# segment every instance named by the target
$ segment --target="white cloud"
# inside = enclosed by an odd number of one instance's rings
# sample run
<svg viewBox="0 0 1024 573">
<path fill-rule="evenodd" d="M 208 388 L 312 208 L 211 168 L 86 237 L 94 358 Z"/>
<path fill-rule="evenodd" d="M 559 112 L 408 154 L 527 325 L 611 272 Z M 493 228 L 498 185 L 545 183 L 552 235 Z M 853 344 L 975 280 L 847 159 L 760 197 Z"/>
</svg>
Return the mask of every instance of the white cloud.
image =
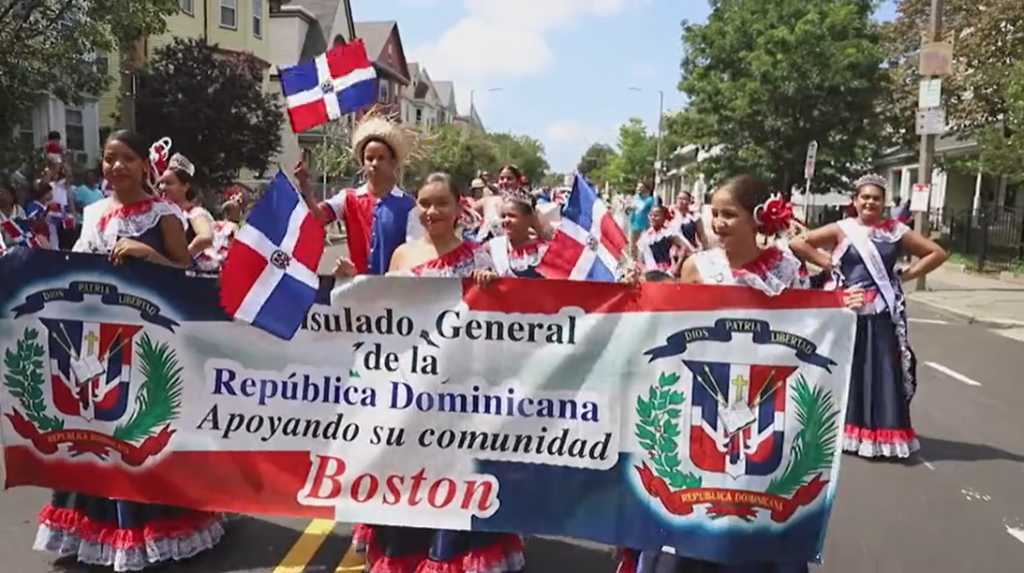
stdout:
<svg viewBox="0 0 1024 573">
<path fill-rule="evenodd" d="M 501 81 L 539 75 L 551 69 L 554 64 L 555 56 L 546 38 L 547 33 L 573 24 L 584 16 L 611 16 L 619 13 L 629 5 L 645 4 L 650 0 L 463 0 L 467 15 L 442 33 L 438 39 L 410 50 L 410 60 L 423 63 L 434 79 L 454 81 L 457 87 L 460 110 L 467 111 L 469 106 L 468 95 L 470 88 L 485 89 L 500 86 Z M 479 109 L 484 99 L 479 92 L 476 102 Z"/>
<path fill-rule="evenodd" d="M 584 152 L 594 143 L 615 143 L 618 131 L 618 125 L 603 126 L 586 123 L 574 120 L 558 120 L 547 125 L 542 135 L 546 153 L 553 170 L 560 172 L 568 172 L 572 170 Z"/>
<path fill-rule="evenodd" d="M 569 25 L 582 16 L 611 16 L 619 13 L 628 4 L 627 0 L 465 0 L 468 13 L 488 22 L 521 30 L 545 31 Z"/>
<path fill-rule="evenodd" d="M 608 130 L 596 126 L 573 120 L 559 120 L 551 123 L 545 128 L 543 136 L 545 140 L 560 144 L 581 144 L 588 145 L 593 142 L 607 139 Z"/>
</svg>

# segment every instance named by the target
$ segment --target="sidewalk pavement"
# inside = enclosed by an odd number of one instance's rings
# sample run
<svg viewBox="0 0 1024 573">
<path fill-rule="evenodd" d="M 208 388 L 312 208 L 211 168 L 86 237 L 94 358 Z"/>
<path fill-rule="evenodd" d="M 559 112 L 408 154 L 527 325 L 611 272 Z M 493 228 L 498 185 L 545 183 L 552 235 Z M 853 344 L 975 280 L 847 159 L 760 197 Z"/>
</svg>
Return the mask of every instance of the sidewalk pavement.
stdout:
<svg viewBox="0 0 1024 573">
<path fill-rule="evenodd" d="M 927 291 L 912 292 L 914 288 L 913 283 L 906 285 L 909 300 L 929 306 L 943 313 L 992 328 L 1011 329 L 1024 327 L 1024 282 L 997 279 L 962 272 L 949 268 L 941 268 L 927 276 Z"/>
</svg>

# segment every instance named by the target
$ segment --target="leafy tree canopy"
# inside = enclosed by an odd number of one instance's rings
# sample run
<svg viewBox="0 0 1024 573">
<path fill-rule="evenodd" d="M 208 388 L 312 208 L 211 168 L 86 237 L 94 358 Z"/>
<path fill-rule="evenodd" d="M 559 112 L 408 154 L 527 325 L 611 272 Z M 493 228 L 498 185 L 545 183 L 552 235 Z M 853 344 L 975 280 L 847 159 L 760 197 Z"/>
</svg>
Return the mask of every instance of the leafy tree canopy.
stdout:
<svg viewBox="0 0 1024 573">
<path fill-rule="evenodd" d="M 410 187 L 416 185 L 432 172 L 443 172 L 449 174 L 460 188 L 468 186 L 478 171 L 486 171 L 496 175 L 503 165 L 514 164 L 536 185 L 542 181 L 549 168 L 543 146 L 540 142 L 528 136 L 499 133 L 490 134 L 456 125 L 444 125 L 425 135 L 430 139 L 424 157 L 410 161 L 405 170 L 405 184 Z"/>
<path fill-rule="evenodd" d="M 86 96 L 96 97 L 106 89 L 110 81 L 105 65 L 97 66 L 96 53 L 116 54 L 123 45 L 132 45 L 136 39 L 166 31 L 166 16 L 179 12 L 179 0 L 30 0 L 2 2 L 0 8 L 0 95 L 0 133 L 8 134 L 25 121 L 44 93 L 51 93 L 69 104 L 80 104 Z M 0 164 L 17 165 L 23 150 L 8 138 L 0 138 Z"/>
<path fill-rule="evenodd" d="M 244 167 L 261 174 L 269 169 L 271 160 L 281 149 L 280 133 L 285 113 L 278 97 L 262 92 L 265 69 L 255 57 L 245 54 L 226 54 L 198 39 L 178 39 L 157 51 L 150 61 L 150 67 L 139 74 L 136 107 L 138 130 L 153 140 L 167 136 L 173 141 L 172 152 L 182 153 L 196 165 L 197 184 L 203 188 L 225 187 L 233 182 Z"/>
<path fill-rule="evenodd" d="M 619 153 L 613 157 L 606 171 L 602 174 L 605 182 L 609 183 L 620 191 L 624 190 L 631 191 L 638 181 L 645 181 L 650 183 L 653 179 L 657 143 L 655 138 L 649 135 L 646 127 L 640 118 L 630 118 L 628 122 L 620 127 L 617 145 Z"/>
<path fill-rule="evenodd" d="M 1003 174 L 1018 180 L 1024 179 L 1024 141 L 1018 133 L 1024 126 L 1024 94 L 1021 63 L 1024 59 L 1024 3 L 1017 0 L 946 0 L 944 12 L 945 37 L 954 41 L 954 61 L 952 75 L 943 79 L 943 99 L 949 124 L 955 127 L 959 136 L 976 139 L 982 148 L 981 156 L 958 163 L 973 170 L 980 169 L 988 173 Z M 898 18 L 885 27 L 885 47 L 896 89 L 887 106 L 892 131 L 903 145 L 913 146 L 917 138 L 914 132 L 914 114 L 918 101 L 918 51 L 929 22 L 931 4 L 929 0 L 903 0 L 898 4 Z"/>
<path fill-rule="evenodd" d="M 577 169 L 580 173 L 589 178 L 596 184 L 600 186 L 609 181 L 608 176 L 608 170 L 613 161 L 618 155 L 617 151 L 609 145 L 602 143 L 594 143 L 586 150 L 578 162 Z"/>
<path fill-rule="evenodd" d="M 747 172 L 764 176 L 780 189 L 787 191 L 801 180 L 807 144 L 814 139 L 819 142 L 816 188 L 825 189 L 858 174 L 880 148 L 884 122 L 877 108 L 889 89 L 880 44 L 880 27 L 872 18 L 876 2 L 863 0 L 717 0 L 706 24 L 683 23 L 680 90 L 690 98 L 687 112 L 678 116 L 677 134 L 682 140 L 709 148 L 722 145 L 722 153 L 702 166 L 712 181 Z"/>
</svg>

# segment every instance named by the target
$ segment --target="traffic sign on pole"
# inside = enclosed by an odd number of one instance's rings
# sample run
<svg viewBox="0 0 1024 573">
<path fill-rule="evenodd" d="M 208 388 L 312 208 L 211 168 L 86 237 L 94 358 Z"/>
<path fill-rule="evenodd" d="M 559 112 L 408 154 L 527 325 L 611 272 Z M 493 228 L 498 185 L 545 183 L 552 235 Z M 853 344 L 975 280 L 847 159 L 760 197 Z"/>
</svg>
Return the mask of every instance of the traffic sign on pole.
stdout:
<svg viewBox="0 0 1024 573">
<path fill-rule="evenodd" d="M 818 147 L 817 141 L 813 141 L 808 145 L 805 163 L 805 170 L 804 174 L 805 180 L 810 180 L 814 177 L 816 165 L 816 158 Z"/>
</svg>

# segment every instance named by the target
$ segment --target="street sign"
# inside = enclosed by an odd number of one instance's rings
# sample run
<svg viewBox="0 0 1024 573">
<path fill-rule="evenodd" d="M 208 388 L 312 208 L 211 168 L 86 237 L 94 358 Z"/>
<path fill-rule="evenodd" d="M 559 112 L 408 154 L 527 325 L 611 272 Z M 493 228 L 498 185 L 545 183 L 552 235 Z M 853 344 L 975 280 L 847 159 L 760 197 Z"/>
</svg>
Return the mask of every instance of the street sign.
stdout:
<svg viewBox="0 0 1024 573">
<path fill-rule="evenodd" d="M 917 183 L 913 185 L 911 197 L 910 210 L 913 212 L 927 212 L 929 208 L 931 185 L 922 183 Z"/>
<path fill-rule="evenodd" d="M 941 135 L 945 133 L 946 129 L 946 110 L 940 106 L 918 110 L 916 116 L 916 135 Z"/>
<path fill-rule="evenodd" d="M 953 43 L 948 41 L 941 41 L 939 42 L 927 42 L 922 45 L 919 63 L 919 74 L 923 77 L 944 77 L 951 74 L 953 58 Z"/>
<path fill-rule="evenodd" d="M 919 95 L 918 108 L 921 109 L 941 107 L 942 79 L 938 78 L 932 79 L 922 79 L 919 85 Z"/>
<path fill-rule="evenodd" d="M 808 146 L 806 155 L 804 176 L 806 180 L 810 180 L 814 177 L 816 165 L 816 157 L 818 148 L 818 144 L 816 141 L 812 141 Z"/>
</svg>

